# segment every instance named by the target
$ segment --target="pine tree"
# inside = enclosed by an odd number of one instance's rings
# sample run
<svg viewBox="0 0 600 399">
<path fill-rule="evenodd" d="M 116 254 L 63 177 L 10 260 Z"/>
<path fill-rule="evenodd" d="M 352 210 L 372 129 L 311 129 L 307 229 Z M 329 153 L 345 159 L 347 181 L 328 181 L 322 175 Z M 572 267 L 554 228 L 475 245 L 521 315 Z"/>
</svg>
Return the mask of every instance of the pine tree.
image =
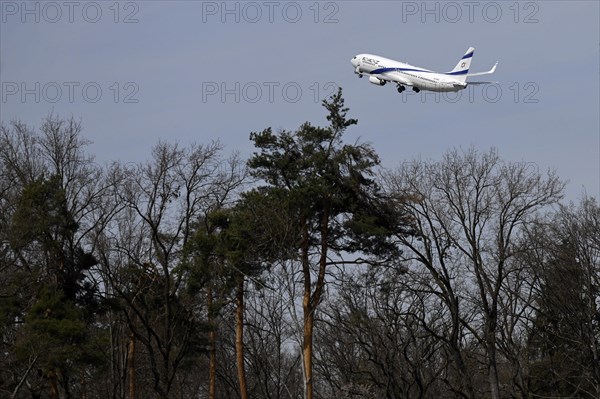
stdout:
<svg viewBox="0 0 600 399">
<path fill-rule="evenodd" d="M 71 386 L 84 383 L 86 367 L 98 366 L 103 362 L 101 349 L 104 333 L 93 325 L 95 318 L 102 310 L 102 304 L 97 300 L 95 287 L 86 274 L 96 263 L 95 258 L 74 242 L 78 226 L 67 208 L 65 193 L 57 176 L 36 180 L 23 190 L 11 220 L 10 233 L 10 246 L 17 268 L 12 280 L 5 289 L 8 294 L 0 299 L 0 312 L 5 323 L 13 323 L 17 336 L 14 349 L 17 360 L 28 370 L 21 381 L 25 381 L 32 369 L 37 369 L 47 383 L 50 397 L 58 399 L 59 395 L 70 397 Z"/>
<path fill-rule="evenodd" d="M 295 132 L 283 131 L 275 135 L 270 127 L 250 136 L 257 150 L 248 162 L 252 175 L 263 180 L 266 185 L 257 192 L 286 207 L 283 211 L 290 216 L 291 228 L 289 248 L 279 251 L 289 259 L 301 263 L 303 278 L 303 341 L 302 348 L 306 399 L 313 399 L 313 335 L 316 311 L 323 297 L 328 267 L 333 264 L 364 263 L 395 263 L 397 255 L 396 248 L 389 240 L 392 232 L 402 231 L 407 221 L 403 216 L 395 211 L 389 199 L 383 196 L 374 178 L 375 169 L 379 164 L 379 160 L 373 148 L 366 144 L 343 144 L 342 137 L 347 128 L 357 124 L 357 119 L 348 119 L 341 89 L 323 104 L 329 113 L 327 118 L 330 123 L 329 127 L 318 127 L 306 122 Z M 352 261 L 342 260 L 342 253 L 352 253 L 361 255 L 372 255 L 370 259 L 357 258 Z"/>
</svg>

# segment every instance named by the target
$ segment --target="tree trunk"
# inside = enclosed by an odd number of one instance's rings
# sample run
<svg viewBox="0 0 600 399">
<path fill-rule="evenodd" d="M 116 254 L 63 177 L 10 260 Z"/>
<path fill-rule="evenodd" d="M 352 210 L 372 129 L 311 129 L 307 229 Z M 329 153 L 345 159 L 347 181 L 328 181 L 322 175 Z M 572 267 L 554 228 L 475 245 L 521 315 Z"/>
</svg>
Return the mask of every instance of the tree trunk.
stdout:
<svg viewBox="0 0 600 399">
<path fill-rule="evenodd" d="M 460 349 L 452 343 L 451 348 L 453 359 L 462 383 L 462 390 L 466 397 L 474 399 L 475 397 L 471 376 L 468 371 L 461 353 Z"/>
<path fill-rule="evenodd" d="M 490 387 L 490 399 L 500 399 L 499 386 L 496 359 L 496 352 L 495 348 L 489 348 L 490 353 L 488 355 L 488 375 Z"/>
<path fill-rule="evenodd" d="M 244 360 L 244 348 L 243 333 L 244 325 L 243 327 L 244 319 L 244 279 L 242 275 L 238 283 L 236 295 L 236 349 L 237 369 L 240 392 L 241 399 L 248 399 L 247 387 Z"/>
<path fill-rule="evenodd" d="M 305 399 L 313 399 L 312 370 L 312 335 L 314 323 L 313 310 L 311 302 L 311 279 L 309 257 L 309 240 L 308 223 L 306 218 L 303 214 L 301 222 L 303 227 L 303 239 L 301 244 L 302 252 L 302 265 L 304 282 L 303 303 L 303 340 L 302 347 L 303 357 L 304 387 Z"/>
<path fill-rule="evenodd" d="M 313 343 L 313 336 L 314 318 L 312 306 L 310 304 L 310 295 L 304 298 L 304 304 L 303 308 L 304 312 L 303 345 L 303 355 L 305 379 L 305 399 L 313 399 L 312 363 Z"/>
<path fill-rule="evenodd" d="M 321 242 L 319 266 L 319 270 L 313 293 L 311 283 L 310 266 L 308 253 L 309 249 L 309 241 L 308 224 L 305 218 L 303 219 L 304 231 L 302 246 L 302 258 L 304 281 L 303 309 L 304 313 L 303 344 L 303 354 L 305 377 L 305 399 L 313 399 L 313 374 L 312 365 L 314 318 L 314 313 L 320 301 L 325 283 L 325 275 L 329 242 L 328 243 L 329 231 L 328 226 L 330 209 L 328 204 L 325 204 L 321 222 Z"/>
<path fill-rule="evenodd" d="M 498 380 L 497 367 L 495 358 L 495 354 L 492 356 L 494 357 L 489 359 L 488 372 L 489 370 L 489 380 L 491 392 L 490 399 L 500 399 L 499 388 L 499 384 Z"/>
<path fill-rule="evenodd" d="M 452 351 L 456 368 L 461 379 L 463 393 L 469 398 L 474 399 L 475 395 L 471 375 L 464 361 L 462 350 L 461 351 L 459 332 L 460 328 L 459 305 L 459 300 L 454 294 L 449 283 L 447 285 L 450 295 L 446 298 L 446 302 L 452 314 L 452 332 L 450 338 L 450 347 Z M 439 286 L 443 291 L 444 285 L 440 284 Z"/>
<path fill-rule="evenodd" d="M 59 399 L 58 380 L 57 382 L 58 378 L 57 375 L 55 371 L 51 371 L 48 373 L 49 393 L 49 397 L 52 399 Z"/>
<path fill-rule="evenodd" d="M 486 340 L 488 364 L 488 376 L 490 387 L 490 399 L 498 399 L 500 398 L 498 377 L 496 355 L 496 344 L 495 329 L 496 321 L 494 317 L 490 315 L 491 319 L 488 321 L 488 325 L 486 329 Z"/>
<path fill-rule="evenodd" d="M 135 347 L 136 343 L 135 336 L 133 332 L 130 333 L 128 348 L 128 366 L 129 388 L 129 399 L 136 399 L 136 380 L 135 357 Z"/>
<path fill-rule="evenodd" d="M 81 379 L 81 384 L 82 390 L 81 394 L 80 399 L 87 399 L 87 383 L 85 378 L 85 374 L 82 374 Z"/>
<path fill-rule="evenodd" d="M 213 312 L 213 304 L 212 287 L 208 287 L 207 296 L 208 318 L 210 329 L 208 335 L 209 343 L 210 347 L 209 358 L 209 399 L 216 399 L 216 329 L 214 317 Z"/>
</svg>

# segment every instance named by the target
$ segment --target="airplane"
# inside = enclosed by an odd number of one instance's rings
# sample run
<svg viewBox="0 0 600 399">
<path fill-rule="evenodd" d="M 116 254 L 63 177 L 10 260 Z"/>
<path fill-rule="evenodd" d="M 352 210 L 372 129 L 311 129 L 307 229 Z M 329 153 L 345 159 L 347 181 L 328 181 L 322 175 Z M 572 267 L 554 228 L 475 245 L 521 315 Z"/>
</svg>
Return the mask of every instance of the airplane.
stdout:
<svg viewBox="0 0 600 399">
<path fill-rule="evenodd" d="M 369 76 L 369 82 L 383 87 L 388 81 L 396 84 L 398 92 L 402 93 L 407 86 L 412 86 L 412 90 L 417 93 L 421 90 L 441 92 L 456 92 L 474 84 L 489 84 L 495 82 L 467 82 L 467 77 L 491 74 L 495 72 L 498 62 L 488 71 L 468 74 L 475 48 L 470 47 L 452 71 L 444 73 L 436 72 L 402 62 L 371 54 L 360 54 L 353 57 L 351 61 L 355 73 L 361 79 L 365 73 Z"/>
</svg>

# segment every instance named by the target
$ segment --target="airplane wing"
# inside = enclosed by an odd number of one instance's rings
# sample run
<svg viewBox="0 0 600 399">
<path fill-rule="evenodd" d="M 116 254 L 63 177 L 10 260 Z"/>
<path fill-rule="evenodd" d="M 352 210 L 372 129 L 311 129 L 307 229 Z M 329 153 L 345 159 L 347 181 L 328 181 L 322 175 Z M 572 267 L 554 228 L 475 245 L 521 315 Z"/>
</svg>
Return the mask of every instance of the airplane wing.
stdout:
<svg viewBox="0 0 600 399">
<path fill-rule="evenodd" d="M 498 62 L 496 62 L 494 66 L 493 66 L 491 70 L 484 72 L 475 73 L 467 74 L 466 77 L 475 76 L 479 76 L 483 75 L 490 74 L 494 73 L 498 64 Z M 472 84 L 472 82 L 468 82 L 471 84 Z"/>
</svg>

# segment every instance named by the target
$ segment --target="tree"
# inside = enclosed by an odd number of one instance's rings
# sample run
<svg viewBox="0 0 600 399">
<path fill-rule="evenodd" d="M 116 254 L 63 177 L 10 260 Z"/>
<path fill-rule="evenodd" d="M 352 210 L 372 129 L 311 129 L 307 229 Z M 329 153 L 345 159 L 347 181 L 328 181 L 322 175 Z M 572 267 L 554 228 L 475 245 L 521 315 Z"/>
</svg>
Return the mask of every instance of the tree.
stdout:
<svg viewBox="0 0 600 399">
<path fill-rule="evenodd" d="M 102 273 L 110 288 L 109 297 L 117 302 L 127 323 L 128 328 L 137 345 L 136 360 L 149 363 L 154 394 L 165 398 L 173 395 L 172 389 L 184 389 L 175 384 L 180 373 L 204 348 L 204 321 L 201 315 L 206 303 L 198 300 L 194 293 L 185 289 L 189 276 L 187 267 L 189 253 L 184 250 L 194 233 L 194 224 L 215 210 L 230 204 L 245 178 L 245 170 L 236 155 L 228 159 L 222 159 L 220 144 L 182 146 L 159 142 L 153 149 L 151 160 L 134 166 L 115 165 L 111 171 L 115 200 L 121 207 L 102 237 L 102 245 L 99 249 Z"/>
<path fill-rule="evenodd" d="M 209 336 L 210 344 L 210 379 L 209 398 L 216 398 L 216 319 L 218 312 L 223 305 L 231 290 L 235 289 L 235 320 L 236 329 L 235 347 L 240 398 L 248 399 L 248 391 L 245 372 L 243 331 L 244 327 L 244 287 L 245 273 L 251 273 L 251 264 L 246 261 L 246 251 L 250 242 L 239 236 L 243 224 L 238 223 L 239 215 L 234 209 L 217 209 L 199 223 L 200 227 L 189 244 L 187 250 L 192 258 L 191 263 L 188 267 L 192 276 L 188 289 L 195 291 L 207 289 L 207 298 L 208 316 L 210 328 Z M 214 302 L 214 292 L 218 292 L 218 304 Z"/>
<path fill-rule="evenodd" d="M 274 241 L 281 242 L 281 230 L 275 233 L 271 217 L 278 204 L 274 203 L 272 197 L 262 195 L 261 190 L 251 190 L 242 194 L 239 200 L 233 207 L 216 209 L 198 222 L 198 228 L 187 249 L 193 263 L 188 266 L 191 274 L 190 289 L 197 290 L 201 287 L 207 289 L 209 303 L 210 323 L 213 327 L 211 334 L 211 372 L 209 397 L 215 397 L 216 342 L 214 329 L 216 316 L 221 307 L 225 306 L 231 292 L 235 303 L 235 346 L 239 394 L 242 399 L 249 397 L 245 366 L 244 323 L 245 284 L 248 278 L 260 286 L 261 282 L 255 278 L 280 257 L 279 251 L 284 245 L 273 245 Z M 212 303 L 216 293 L 217 303 Z"/>
<path fill-rule="evenodd" d="M 313 337 L 315 314 L 322 299 L 326 282 L 327 267 L 334 264 L 369 263 L 365 260 L 344 261 L 341 254 L 362 252 L 386 257 L 385 261 L 397 254 L 387 240 L 392 230 L 397 231 L 403 222 L 380 194 L 379 188 L 373 177 L 375 168 L 379 162 L 374 150 L 366 144 L 347 145 L 342 143 L 342 136 L 347 128 L 357 123 L 356 119 L 347 119 L 341 91 L 322 103 L 329 113 L 330 127 L 317 127 L 305 122 L 295 133 L 284 131 L 275 135 L 270 128 L 258 133 L 252 133 L 250 137 L 258 150 L 248 162 L 252 175 L 265 181 L 264 194 L 282 198 L 295 218 L 294 223 L 295 228 L 292 259 L 302 265 L 303 295 L 302 303 L 303 317 L 303 329 L 302 348 L 306 399 L 313 399 Z"/>
<path fill-rule="evenodd" d="M 417 236 L 399 236 L 399 242 L 407 251 L 407 261 L 413 262 L 415 267 L 423 267 L 428 273 L 427 290 L 433 291 L 448 311 L 447 332 L 437 337 L 444 341 L 459 374 L 459 384 L 453 384 L 457 394 L 467 397 L 477 397 L 465 355 L 464 343 L 474 340 L 483 351 L 482 362 L 485 366 L 489 390 L 483 393 L 495 399 L 501 396 L 498 369 L 498 338 L 505 309 L 502 305 L 508 279 L 518 270 L 513 263 L 516 254 L 522 250 L 518 244 L 526 226 L 540 210 L 559 201 L 564 184 L 551 172 L 545 178 L 538 172 L 529 168 L 527 164 L 502 162 L 494 151 L 481 155 L 472 149 L 465 151 L 454 150 L 447 153 L 441 162 L 416 161 L 405 165 L 388 177 L 388 186 L 392 195 L 404 200 L 400 206 L 416 220 Z"/>
<path fill-rule="evenodd" d="M 534 297 L 531 305 L 535 310 L 533 321 L 529 334 L 528 348 L 531 353 L 530 391 L 538 395 L 555 395 L 592 398 L 600 396 L 600 373 L 598 345 L 600 338 L 600 269 L 600 210 L 593 199 L 584 198 L 578 206 L 564 206 L 549 220 L 539 220 L 531 230 L 530 240 L 543 249 L 538 257 L 530 257 Z"/>
<path fill-rule="evenodd" d="M 563 184 L 553 172 L 541 173 L 526 164 L 501 161 L 495 151 L 451 150 L 439 161 L 406 162 L 398 170 L 379 173 L 379 159 L 369 144 L 344 142 L 344 133 L 357 122 L 348 118 L 341 91 L 322 103 L 328 112 L 326 128 L 304 123 L 295 131 L 273 132 L 270 128 L 250 135 L 256 149 L 246 165 L 237 155 L 224 159 L 219 143 L 185 146 L 161 141 L 154 147 L 150 159 L 136 164 L 116 162 L 101 168 L 86 151 L 80 122 L 49 115 L 37 131 L 18 121 L 0 127 L 0 397 L 42 399 L 99 398 L 247 398 L 334 397 L 342 399 L 369 397 L 461 398 L 496 397 L 600 397 L 600 211 L 596 200 L 585 196 L 579 204 L 560 205 Z M 245 193 L 248 170 L 258 181 Z"/>
<path fill-rule="evenodd" d="M 296 348 L 294 334 L 296 330 L 290 319 L 290 308 L 295 305 L 294 300 L 287 295 L 285 276 L 282 265 L 275 261 L 259 278 L 259 282 L 249 282 L 245 300 L 246 306 L 246 351 L 248 379 L 252 398 L 271 399 L 281 399 L 301 396 L 303 391 L 300 353 Z"/>
<path fill-rule="evenodd" d="M 443 384 L 440 377 L 446 368 L 442 353 L 442 343 L 424 329 L 420 322 L 424 317 L 435 318 L 440 309 L 426 297 L 432 294 L 420 292 L 415 286 L 415 282 L 407 271 L 390 268 L 377 267 L 361 272 L 357 271 L 345 273 L 342 279 L 338 280 L 339 287 L 322 312 L 325 326 L 316 335 L 318 344 L 316 364 L 317 369 L 329 385 L 328 397 L 351 398 L 373 397 L 392 398 L 402 397 L 419 398 L 444 396 Z"/>
<path fill-rule="evenodd" d="M 3 353 L 9 354 L 2 370 L 11 376 L 8 380 L 14 397 L 26 386 L 33 392 L 42 390 L 40 375 L 51 384 L 52 395 L 58 395 L 59 388 L 65 396 L 72 391 L 86 393 L 86 377 L 101 370 L 93 365 L 98 363 L 103 354 L 102 345 L 96 345 L 104 339 L 104 325 L 90 326 L 104 310 L 98 305 L 102 302 L 97 295 L 97 284 L 93 277 L 93 268 L 96 262 L 92 253 L 94 232 L 102 230 L 112 215 L 112 207 L 105 207 L 108 188 L 102 185 L 103 170 L 93 163 L 93 158 L 83 151 L 88 142 L 81 137 L 81 124 L 73 119 L 64 119 L 50 115 L 43 120 L 39 133 L 19 121 L 0 125 L 0 299 L 3 315 Z M 76 343 L 80 344 L 79 350 L 68 349 Z M 67 381 L 74 376 L 79 377 L 75 383 Z M 49 358 L 56 360 L 51 365 Z"/>
<path fill-rule="evenodd" d="M 299 375 L 294 368 L 299 363 L 297 354 L 289 352 L 290 345 L 283 340 L 291 334 L 281 323 L 290 306 L 294 305 L 285 294 L 283 279 L 281 273 L 291 248 L 298 238 L 292 222 L 293 218 L 283 196 L 257 188 L 243 193 L 234 208 L 216 212 L 221 215 L 222 227 L 210 236 L 218 239 L 219 255 L 210 269 L 213 276 L 227 276 L 224 283 L 221 277 L 216 280 L 222 308 L 219 316 L 220 326 L 221 372 L 220 379 L 221 391 L 237 379 L 241 397 L 245 390 L 250 397 L 290 397 L 301 384 L 297 384 Z M 235 375 L 222 364 L 227 362 L 238 365 Z M 248 315 L 245 309 L 249 297 L 251 311 Z M 235 349 L 235 357 L 227 352 L 227 347 Z M 220 392 L 220 397 L 228 397 L 225 392 Z M 251 373 L 246 375 L 246 368 L 250 367 Z M 211 249 L 204 254 L 213 253 Z M 235 317 L 227 316 L 234 313 Z"/>
<path fill-rule="evenodd" d="M 58 175 L 46 180 L 36 181 L 25 187 L 12 218 L 10 238 L 10 249 L 15 261 L 14 279 L 4 287 L 4 293 L 0 305 L 3 321 L 19 325 L 14 349 L 18 359 L 29 364 L 28 371 L 33 367 L 32 360 L 42 372 L 49 385 L 50 398 L 59 398 L 59 387 L 66 397 L 71 397 L 69 378 L 76 377 L 85 378 L 79 370 L 89 365 L 99 365 L 103 358 L 98 350 L 99 344 L 92 331 L 92 323 L 101 309 L 94 284 L 85 275 L 96 263 L 94 257 L 75 244 L 75 236 L 78 226 L 67 208 L 65 192 L 61 189 Z M 19 387 L 15 386 L 15 394 Z M 26 291 L 21 288 L 28 287 Z"/>
</svg>

